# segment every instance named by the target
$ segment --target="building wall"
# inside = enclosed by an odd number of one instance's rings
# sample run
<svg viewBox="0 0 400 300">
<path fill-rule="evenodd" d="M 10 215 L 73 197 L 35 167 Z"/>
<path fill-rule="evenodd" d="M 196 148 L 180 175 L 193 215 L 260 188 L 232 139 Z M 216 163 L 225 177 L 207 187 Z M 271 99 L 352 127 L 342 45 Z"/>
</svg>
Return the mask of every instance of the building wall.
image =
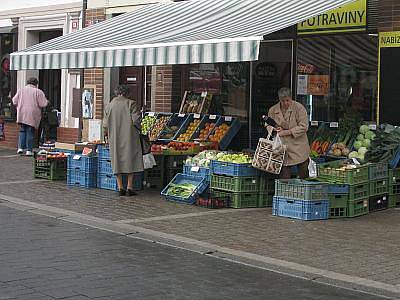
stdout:
<svg viewBox="0 0 400 300">
<path fill-rule="evenodd" d="M 392 31 L 400 31 L 400 0 L 379 0 L 378 7 L 379 11 L 378 16 L 378 28 L 379 32 Z"/>
</svg>

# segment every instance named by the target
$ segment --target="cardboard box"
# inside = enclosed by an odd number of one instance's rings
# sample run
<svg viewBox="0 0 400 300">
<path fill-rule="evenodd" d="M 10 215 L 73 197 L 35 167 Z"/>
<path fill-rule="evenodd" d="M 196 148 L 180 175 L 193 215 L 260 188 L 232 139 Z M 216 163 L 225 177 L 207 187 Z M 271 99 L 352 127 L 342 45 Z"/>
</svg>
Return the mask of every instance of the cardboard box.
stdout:
<svg viewBox="0 0 400 300">
<path fill-rule="evenodd" d="M 77 152 L 81 152 L 86 147 L 93 149 L 97 148 L 95 144 L 87 143 L 74 143 L 76 144 L 64 143 L 57 142 L 56 141 L 55 146 L 56 149 L 73 151 Z"/>
</svg>

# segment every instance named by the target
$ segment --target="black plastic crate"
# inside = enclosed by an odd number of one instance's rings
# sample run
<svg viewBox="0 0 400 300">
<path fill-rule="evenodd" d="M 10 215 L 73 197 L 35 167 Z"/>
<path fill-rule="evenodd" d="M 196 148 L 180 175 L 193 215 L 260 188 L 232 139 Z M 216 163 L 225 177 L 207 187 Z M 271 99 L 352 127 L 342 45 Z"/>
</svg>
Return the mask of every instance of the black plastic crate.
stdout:
<svg viewBox="0 0 400 300">
<path fill-rule="evenodd" d="M 381 195 L 371 196 L 369 199 L 369 211 L 371 212 L 375 211 L 384 210 L 388 208 L 389 206 L 389 198 L 388 194 L 383 194 Z"/>
</svg>

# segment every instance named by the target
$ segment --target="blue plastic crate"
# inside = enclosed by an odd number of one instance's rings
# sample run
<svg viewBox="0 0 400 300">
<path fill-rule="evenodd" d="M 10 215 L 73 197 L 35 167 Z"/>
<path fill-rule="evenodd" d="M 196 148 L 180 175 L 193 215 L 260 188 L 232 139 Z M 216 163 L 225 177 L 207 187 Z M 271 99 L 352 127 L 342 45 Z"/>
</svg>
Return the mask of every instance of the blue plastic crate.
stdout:
<svg viewBox="0 0 400 300">
<path fill-rule="evenodd" d="M 283 198 L 274 196 L 273 201 L 273 214 L 279 216 L 292 218 L 304 220 L 323 220 L 328 219 L 329 215 L 329 200 L 320 200 L 316 201 L 300 200 Z"/>
<path fill-rule="evenodd" d="M 219 143 L 219 146 L 220 150 L 224 150 L 228 149 L 229 146 L 234 137 L 236 136 L 240 129 L 241 125 L 240 121 L 236 118 L 234 118 L 230 121 L 228 121 L 224 120 L 224 117 L 221 117 L 219 121 L 221 121 L 221 125 L 223 123 L 228 123 L 226 124 L 230 125 L 230 129 L 228 131 L 223 137 Z"/>
<path fill-rule="evenodd" d="M 160 132 L 158 139 L 158 141 L 163 142 L 169 142 L 177 138 L 183 125 L 186 124 L 186 121 L 189 117 L 189 115 L 179 114 L 173 114 L 170 118 L 168 122 L 166 127 Z M 171 138 L 165 138 L 166 128 L 167 127 L 172 127 L 170 126 L 174 126 L 178 127 L 174 134 Z"/>
<path fill-rule="evenodd" d="M 103 160 L 98 160 L 98 169 L 97 169 L 99 174 L 113 174 L 111 163 L 111 159 L 101 159 Z"/>
<path fill-rule="evenodd" d="M 69 156 L 68 157 L 67 168 L 69 169 L 73 169 L 88 173 L 97 173 L 97 157 L 95 156 L 92 157 L 80 155 L 71 155 Z"/>
<path fill-rule="evenodd" d="M 331 194 L 348 194 L 350 192 L 349 185 L 345 184 L 330 184 L 329 182 L 328 189 L 328 193 Z"/>
<path fill-rule="evenodd" d="M 102 160 L 106 159 L 110 159 L 110 150 L 109 145 L 98 145 L 97 147 L 98 159 Z"/>
<path fill-rule="evenodd" d="M 116 176 L 112 174 L 108 174 L 100 173 L 97 178 L 97 187 L 101 189 L 111 190 L 114 191 L 118 191 L 118 188 Z M 139 173 L 135 173 L 133 185 L 133 190 L 137 191 L 142 189 L 144 176 L 143 172 L 137 172 Z M 123 183 L 126 188 L 127 181 L 127 177 L 123 175 Z"/>
<path fill-rule="evenodd" d="M 209 168 L 192 166 L 190 165 L 184 165 L 183 169 L 183 173 L 189 175 L 194 176 L 198 176 L 204 178 L 206 178 L 207 181 L 210 181 L 211 175 L 210 170 Z"/>
<path fill-rule="evenodd" d="M 95 188 L 96 186 L 97 174 L 95 173 L 90 173 L 84 172 L 78 169 L 68 169 L 67 172 L 67 184 L 71 186 L 79 186 L 89 188 Z"/>
<path fill-rule="evenodd" d="M 169 184 L 165 187 L 161 193 L 166 199 L 166 200 L 176 202 L 193 205 L 196 201 L 196 195 L 200 194 L 206 191 L 209 185 L 209 183 L 203 178 L 179 173 L 173 178 Z M 196 187 L 192 194 L 189 197 L 185 198 L 177 196 L 173 196 L 167 195 L 168 190 L 172 182 L 174 184 L 179 184 L 190 183 L 195 185 Z"/>
<path fill-rule="evenodd" d="M 251 164 L 239 164 L 227 162 L 216 161 L 212 160 L 210 165 L 211 173 L 222 175 L 233 176 L 258 176 L 260 173 L 257 169 L 253 168 Z"/>
<path fill-rule="evenodd" d="M 389 162 L 389 167 L 392 169 L 394 169 L 398 167 L 400 162 L 400 146 L 399 146 L 396 151 L 394 157 Z"/>
</svg>

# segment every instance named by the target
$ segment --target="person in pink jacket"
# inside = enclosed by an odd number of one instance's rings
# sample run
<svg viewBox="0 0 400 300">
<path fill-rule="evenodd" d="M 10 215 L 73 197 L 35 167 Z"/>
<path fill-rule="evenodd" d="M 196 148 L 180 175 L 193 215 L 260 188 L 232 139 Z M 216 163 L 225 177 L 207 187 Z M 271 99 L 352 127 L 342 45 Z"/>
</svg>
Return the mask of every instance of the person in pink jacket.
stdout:
<svg viewBox="0 0 400 300">
<path fill-rule="evenodd" d="M 17 110 L 17 122 L 20 126 L 18 149 L 17 153 L 22 154 L 25 150 L 27 156 L 32 156 L 33 140 L 35 129 L 38 129 L 41 119 L 41 109 L 47 106 L 49 102 L 47 100 L 43 91 L 38 88 L 38 80 L 35 78 L 29 78 L 26 86 L 19 90 L 13 98 L 12 101 Z"/>
</svg>

